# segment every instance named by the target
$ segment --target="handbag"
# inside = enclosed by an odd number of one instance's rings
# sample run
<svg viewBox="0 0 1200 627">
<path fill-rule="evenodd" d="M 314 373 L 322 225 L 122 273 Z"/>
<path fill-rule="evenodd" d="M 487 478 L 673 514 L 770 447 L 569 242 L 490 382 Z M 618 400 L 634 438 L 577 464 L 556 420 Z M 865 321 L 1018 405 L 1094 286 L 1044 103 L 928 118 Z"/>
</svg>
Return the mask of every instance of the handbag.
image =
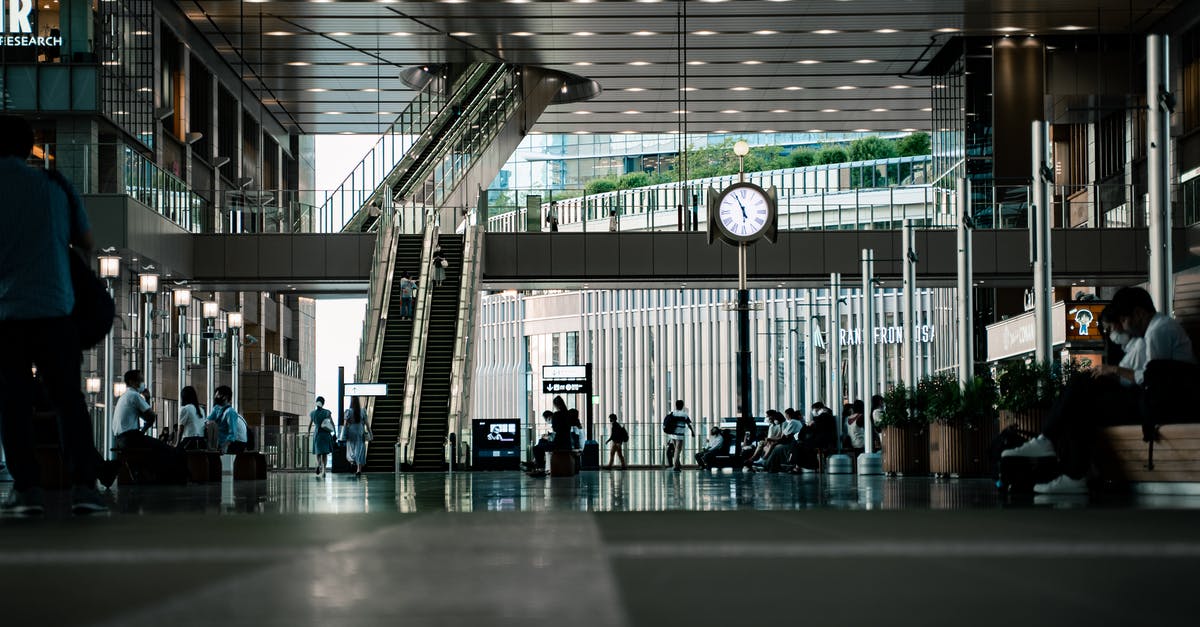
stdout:
<svg viewBox="0 0 1200 627">
<path fill-rule="evenodd" d="M 80 349 L 85 350 L 95 347 L 105 338 L 111 329 L 116 315 L 114 299 L 109 295 L 106 285 L 91 268 L 78 249 L 68 247 L 67 256 L 75 302 L 71 317 L 76 326 Z M 71 217 L 81 211 L 77 198 L 61 174 L 56 171 L 47 171 L 48 175 L 63 191 L 67 198 Z"/>
</svg>

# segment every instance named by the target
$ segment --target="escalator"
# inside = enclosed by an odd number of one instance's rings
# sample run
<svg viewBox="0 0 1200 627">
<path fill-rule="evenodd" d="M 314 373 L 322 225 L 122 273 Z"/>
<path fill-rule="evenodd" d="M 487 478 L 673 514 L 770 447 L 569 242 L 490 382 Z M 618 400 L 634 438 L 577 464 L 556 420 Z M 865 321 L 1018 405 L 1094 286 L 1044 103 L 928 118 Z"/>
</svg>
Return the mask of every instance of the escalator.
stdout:
<svg viewBox="0 0 1200 627">
<path fill-rule="evenodd" d="M 463 237 L 455 235 L 442 235 L 437 242 L 448 262 L 445 280 L 440 287 L 432 287 L 423 371 L 418 403 L 416 432 L 411 469 L 415 471 L 435 471 L 445 469 L 444 443 L 447 435 L 451 392 L 451 375 L 454 362 L 455 340 L 459 332 L 458 323 L 461 275 L 463 264 Z"/>
<path fill-rule="evenodd" d="M 390 293 L 388 311 L 382 342 L 382 352 L 377 381 L 388 385 L 388 396 L 375 399 L 371 417 L 372 440 L 366 467 L 367 472 L 389 472 L 395 469 L 395 444 L 398 438 L 403 407 L 405 379 L 412 336 L 413 320 L 402 320 L 399 314 L 401 306 L 399 287 Z M 423 238 L 419 235 L 400 235 L 397 239 L 392 285 L 398 286 L 404 272 L 408 272 L 411 278 L 416 279 L 420 273 Z"/>
</svg>

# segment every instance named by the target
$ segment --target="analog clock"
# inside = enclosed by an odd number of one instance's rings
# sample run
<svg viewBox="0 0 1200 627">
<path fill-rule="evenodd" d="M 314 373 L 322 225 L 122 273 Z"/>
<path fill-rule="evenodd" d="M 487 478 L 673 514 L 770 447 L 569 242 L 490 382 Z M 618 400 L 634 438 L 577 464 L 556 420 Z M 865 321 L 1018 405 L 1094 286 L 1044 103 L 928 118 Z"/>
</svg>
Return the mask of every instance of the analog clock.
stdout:
<svg viewBox="0 0 1200 627">
<path fill-rule="evenodd" d="M 753 241 L 764 235 L 774 223 L 774 205 L 772 199 L 764 189 L 752 183 L 737 183 L 723 190 L 717 199 L 716 208 L 716 223 L 726 238 L 739 242 L 748 242 Z"/>
</svg>

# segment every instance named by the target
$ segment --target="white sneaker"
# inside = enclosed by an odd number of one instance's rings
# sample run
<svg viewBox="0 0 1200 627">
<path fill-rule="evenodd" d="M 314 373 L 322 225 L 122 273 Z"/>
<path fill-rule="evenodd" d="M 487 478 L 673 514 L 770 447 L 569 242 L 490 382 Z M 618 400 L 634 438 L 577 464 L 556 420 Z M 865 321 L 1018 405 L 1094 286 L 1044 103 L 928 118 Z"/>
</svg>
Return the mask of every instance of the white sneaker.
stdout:
<svg viewBox="0 0 1200 627">
<path fill-rule="evenodd" d="M 1049 482 L 1035 485 L 1033 489 L 1036 494 L 1088 494 L 1087 479 L 1074 479 L 1064 474 Z"/>
<path fill-rule="evenodd" d="M 1000 457 L 1028 457 L 1032 458 L 1045 457 L 1055 457 L 1056 455 L 1052 444 L 1049 439 L 1041 435 L 1020 446 L 1002 451 Z"/>
</svg>

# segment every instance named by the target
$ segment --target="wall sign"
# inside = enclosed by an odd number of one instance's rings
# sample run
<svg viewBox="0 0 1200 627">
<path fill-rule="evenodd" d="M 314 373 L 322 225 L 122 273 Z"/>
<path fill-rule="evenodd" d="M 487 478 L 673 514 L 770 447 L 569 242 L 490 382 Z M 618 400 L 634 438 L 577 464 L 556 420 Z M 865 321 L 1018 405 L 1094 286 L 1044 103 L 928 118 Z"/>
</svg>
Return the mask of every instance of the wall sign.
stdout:
<svg viewBox="0 0 1200 627">
<path fill-rule="evenodd" d="M 62 45 L 62 37 L 33 36 L 33 31 L 31 19 L 35 5 L 33 0 L 0 0 L 0 46 L 11 47 L 45 47 Z"/>
<path fill-rule="evenodd" d="M 871 341 L 875 344 L 902 344 L 904 340 L 904 326 L 880 326 L 872 329 Z M 839 329 L 839 346 L 863 345 L 864 341 L 864 331 L 861 327 L 852 329 Z M 914 341 L 918 343 L 932 343 L 935 337 L 935 327 L 931 325 L 916 325 Z M 814 325 L 812 329 L 811 338 L 815 347 L 822 350 L 826 349 L 824 334 Z"/>
</svg>

